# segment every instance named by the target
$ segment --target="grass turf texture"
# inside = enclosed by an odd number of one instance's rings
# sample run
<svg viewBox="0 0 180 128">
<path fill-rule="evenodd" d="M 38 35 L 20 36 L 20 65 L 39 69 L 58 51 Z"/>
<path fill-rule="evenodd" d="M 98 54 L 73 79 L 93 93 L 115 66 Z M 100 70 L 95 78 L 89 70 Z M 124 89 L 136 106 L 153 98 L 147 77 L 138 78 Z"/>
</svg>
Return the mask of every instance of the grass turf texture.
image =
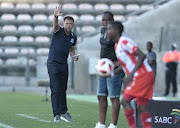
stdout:
<svg viewBox="0 0 180 128">
<path fill-rule="evenodd" d="M 88 102 L 84 101 L 80 101 L 68 98 L 68 107 L 72 117 L 75 121 L 76 122 L 70 123 L 69 123 L 62 121 L 59 123 L 54 123 L 53 120 L 52 110 L 50 101 L 42 101 L 43 97 L 42 95 L 27 93 L 10 93 L 2 92 L 4 93 L 0 93 L 0 123 L 5 124 L 14 128 L 94 128 L 98 120 L 98 104 L 96 103 Z M 118 123 L 118 127 L 124 128 L 128 128 L 128 126 L 125 118 L 124 115 L 123 109 L 121 109 L 121 110 Z M 108 107 L 106 126 L 110 125 L 111 117 L 111 106 Z M 40 119 L 31 119 L 16 115 L 17 114 L 24 114 Z M 42 122 L 38 120 L 44 120 L 50 121 L 52 122 Z"/>
</svg>

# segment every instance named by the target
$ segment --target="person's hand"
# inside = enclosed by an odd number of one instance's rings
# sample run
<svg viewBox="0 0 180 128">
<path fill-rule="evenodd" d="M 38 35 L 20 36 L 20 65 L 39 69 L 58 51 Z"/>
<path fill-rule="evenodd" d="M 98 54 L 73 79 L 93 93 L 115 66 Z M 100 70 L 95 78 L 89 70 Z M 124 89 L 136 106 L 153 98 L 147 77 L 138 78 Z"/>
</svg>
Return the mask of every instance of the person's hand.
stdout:
<svg viewBox="0 0 180 128">
<path fill-rule="evenodd" d="M 134 75 L 133 74 L 129 74 L 127 77 L 123 78 L 123 84 L 126 86 L 130 84 L 133 80 Z"/>
<path fill-rule="evenodd" d="M 75 61 L 78 61 L 80 54 L 76 54 L 78 55 L 73 55 L 72 57 L 74 61 L 75 64 Z"/>
<path fill-rule="evenodd" d="M 63 14 L 62 12 L 61 14 L 62 6 L 63 5 L 59 5 L 58 7 L 57 5 L 54 11 L 54 15 L 57 16 L 62 16 Z"/>
<path fill-rule="evenodd" d="M 78 61 L 79 57 L 80 56 L 75 56 L 77 57 L 73 57 L 74 62 L 75 61 Z"/>
<path fill-rule="evenodd" d="M 98 74 L 96 75 L 106 78 L 115 76 L 114 75 L 114 73 L 112 74 L 113 73 L 105 75 L 103 76 Z"/>
</svg>

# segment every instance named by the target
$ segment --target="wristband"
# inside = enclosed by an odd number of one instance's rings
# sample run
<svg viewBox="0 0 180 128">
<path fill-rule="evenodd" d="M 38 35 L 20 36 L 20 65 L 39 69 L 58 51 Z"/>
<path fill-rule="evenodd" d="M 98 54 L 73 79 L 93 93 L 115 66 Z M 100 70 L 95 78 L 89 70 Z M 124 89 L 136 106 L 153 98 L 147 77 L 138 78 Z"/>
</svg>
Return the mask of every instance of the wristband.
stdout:
<svg viewBox="0 0 180 128">
<path fill-rule="evenodd" d="M 54 15 L 55 18 L 58 18 L 58 16 Z"/>
<path fill-rule="evenodd" d="M 72 58 L 80 56 L 80 54 L 76 54 L 78 55 L 71 56 Z"/>
<path fill-rule="evenodd" d="M 111 77 L 113 77 L 115 75 L 113 70 L 111 73 Z"/>
</svg>

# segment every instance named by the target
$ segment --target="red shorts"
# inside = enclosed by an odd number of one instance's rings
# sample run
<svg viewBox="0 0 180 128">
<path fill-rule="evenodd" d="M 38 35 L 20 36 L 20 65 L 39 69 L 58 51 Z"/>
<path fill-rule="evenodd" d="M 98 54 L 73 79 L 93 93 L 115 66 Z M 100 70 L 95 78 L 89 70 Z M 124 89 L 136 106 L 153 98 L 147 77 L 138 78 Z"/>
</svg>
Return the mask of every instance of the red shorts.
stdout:
<svg viewBox="0 0 180 128">
<path fill-rule="evenodd" d="M 135 99 L 137 105 L 142 105 L 147 106 L 148 104 L 148 99 L 140 98 L 136 99 L 138 98 Z M 129 101 L 130 101 L 136 97 L 126 94 L 123 94 L 123 98 Z"/>
<path fill-rule="evenodd" d="M 127 86 L 124 92 L 125 97 L 123 96 L 126 100 L 127 97 L 126 96 L 129 95 L 130 95 L 130 96 L 135 98 L 135 100 L 150 99 L 151 99 L 153 95 L 153 91 L 154 79 L 155 81 L 154 77 L 154 73 L 152 72 L 148 72 L 150 73 L 147 73 L 137 77 L 134 77 L 134 78 L 131 84 Z"/>
</svg>

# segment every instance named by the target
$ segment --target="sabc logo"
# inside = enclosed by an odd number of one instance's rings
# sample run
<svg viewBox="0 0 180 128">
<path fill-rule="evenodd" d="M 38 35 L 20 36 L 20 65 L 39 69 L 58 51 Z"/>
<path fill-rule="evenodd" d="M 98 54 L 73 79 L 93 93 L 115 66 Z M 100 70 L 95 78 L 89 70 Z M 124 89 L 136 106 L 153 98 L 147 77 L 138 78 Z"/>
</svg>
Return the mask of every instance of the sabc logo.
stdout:
<svg viewBox="0 0 180 128">
<path fill-rule="evenodd" d="M 175 126 L 180 119 L 180 110 L 178 109 L 172 109 L 172 113 L 171 111 L 170 116 L 166 117 L 168 116 L 155 116 L 154 119 L 155 119 L 154 123 L 159 124 L 171 124 L 169 125 L 174 124 Z"/>
<path fill-rule="evenodd" d="M 174 124 L 175 124 L 179 121 L 180 117 L 180 110 L 178 109 L 172 109 L 171 116 L 174 116 Z"/>
</svg>

